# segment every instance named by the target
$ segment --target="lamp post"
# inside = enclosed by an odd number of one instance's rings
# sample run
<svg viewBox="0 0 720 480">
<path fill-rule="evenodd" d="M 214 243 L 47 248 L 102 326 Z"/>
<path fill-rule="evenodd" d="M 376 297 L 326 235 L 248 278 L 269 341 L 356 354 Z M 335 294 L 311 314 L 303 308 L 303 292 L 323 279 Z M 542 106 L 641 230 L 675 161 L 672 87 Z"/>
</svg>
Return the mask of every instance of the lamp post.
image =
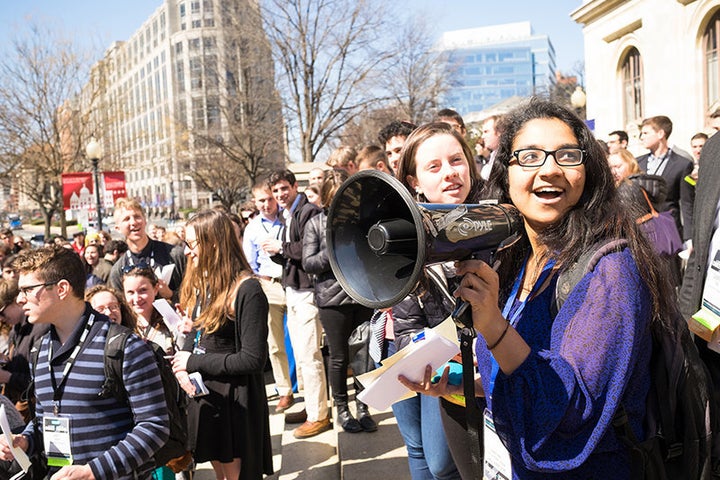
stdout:
<svg viewBox="0 0 720 480">
<path fill-rule="evenodd" d="M 102 230 L 102 216 L 101 211 L 102 205 L 101 201 L 98 165 L 99 158 L 102 156 L 102 147 L 93 136 L 91 138 L 86 147 L 86 154 L 88 158 L 90 158 L 93 170 L 95 195 L 96 199 L 97 225 L 98 232 Z"/>
<path fill-rule="evenodd" d="M 574 91 L 571 95 L 570 100 L 571 104 L 576 110 L 579 115 L 581 115 L 581 118 L 584 118 L 583 110 L 586 104 L 587 97 L 581 86 L 577 85 Z"/>
</svg>

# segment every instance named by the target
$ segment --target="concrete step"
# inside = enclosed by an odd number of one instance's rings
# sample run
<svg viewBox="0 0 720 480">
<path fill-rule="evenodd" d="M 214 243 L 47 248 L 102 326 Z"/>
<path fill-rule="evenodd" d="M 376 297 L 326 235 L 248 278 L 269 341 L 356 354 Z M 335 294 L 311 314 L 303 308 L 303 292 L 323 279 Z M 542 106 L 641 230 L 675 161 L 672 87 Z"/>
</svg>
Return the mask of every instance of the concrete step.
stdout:
<svg viewBox="0 0 720 480">
<path fill-rule="evenodd" d="M 285 424 L 284 414 L 274 414 L 278 399 L 272 384 L 268 384 L 268 391 L 270 414 L 270 427 L 272 439 L 274 474 L 265 478 L 269 480 L 364 480 L 370 478 L 388 478 L 394 480 L 410 480 L 406 450 L 391 409 L 384 411 L 369 410 L 378 425 L 378 430 L 372 433 L 362 432 L 353 434 L 343 431 L 341 427 L 333 423 L 334 428 L 314 437 L 303 439 L 297 439 L 292 435 L 298 424 Z M 209 462 L 197 466 L 193 480 L 214 480 L 215 475 Z M 304 409 L 304 403 L 301 396 L 296 395 L 296 403 L 287 411 L 294 412 Z M 351 401 L 351 412 L 355 412 L 354 401 Z M 334 407 L 332 411 L 333 420 L 337 417 Z"/>
</svg>

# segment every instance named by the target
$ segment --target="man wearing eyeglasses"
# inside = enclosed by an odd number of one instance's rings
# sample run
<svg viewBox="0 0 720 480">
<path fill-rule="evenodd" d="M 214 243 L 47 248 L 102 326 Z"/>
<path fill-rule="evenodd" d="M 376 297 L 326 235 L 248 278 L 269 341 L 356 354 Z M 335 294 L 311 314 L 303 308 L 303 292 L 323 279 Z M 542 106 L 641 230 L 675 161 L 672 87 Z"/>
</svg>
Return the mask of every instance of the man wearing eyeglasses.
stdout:
<svg viewBox="0 0 720 480">
<path fill-rule="evenodd" d="M 116 230 L 125 237 L 128 248 L 124 255 L 120 256 L 113 266 L 108 280 L 108 284 L 119 291 L 123 291 L 122 282 L 123 273 L 127 267 L 138 266 L 150 267 L 158 275 L 160 289 L 159 294 L 164 298 L 177 302 L 186 262 L 182 247 L 175 247 L 167 243 L 151 239 L 146 232 L 147 220 L 140 204 L 134 199 L 121 198 L 117 200 L 115 207 Z M 161 270 L 170 265 L 174 265 L 169 283 L 161 277 Z"/>
<path fill-rule="evenodd" d="M 125 479 L 137 478 L 150 479 L 154 468 L 153 455 L 167 440 L 169 432 L 169 420 L 159 371 L 151 348 L 137 336 L 131 334 L 124 345 L 123 386 L 128 395 L 126 403 L 112 396 L 99 397 L 105 383 L 104 350 L 108 338 L 109 318 L 95 311 L 84 302 L 85 274 L 81 259 L 72 251 L 58 246 L 23 252 L 15 263 L 19 273 L 17 300 L 31 324 L 49 324 L 49 333 L 40 340 L 35 371 L 36 421 L 29 423 L 23 433 L 13 438 L 13 445 L 29 453 L 41 449 L 48 456 L 49 476 L 56 480 L 66 479 L 89 480 L 102 478 Z M 0 440 L 0 455 L 3 460 L 11 460 L 13 456 L 3 436 Z"/>
</svg>

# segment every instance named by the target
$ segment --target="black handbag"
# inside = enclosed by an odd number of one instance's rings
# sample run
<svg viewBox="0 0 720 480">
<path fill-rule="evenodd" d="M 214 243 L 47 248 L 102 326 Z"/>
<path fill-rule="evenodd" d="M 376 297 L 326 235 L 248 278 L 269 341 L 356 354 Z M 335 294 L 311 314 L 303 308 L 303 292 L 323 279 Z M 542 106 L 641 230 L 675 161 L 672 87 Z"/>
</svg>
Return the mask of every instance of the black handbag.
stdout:
<svg viewBox="0 0 720 480">
<path fill-rule="evenodd" d="M 369 344 L 371 335 L 370 320 L 364 322 L 354 329 L 350 336 L 348 341 L 350 365 L 355 375 L 360 375 L 366 373 L 375 369 L 375 363 L 369 353 Z"/>
</svg>

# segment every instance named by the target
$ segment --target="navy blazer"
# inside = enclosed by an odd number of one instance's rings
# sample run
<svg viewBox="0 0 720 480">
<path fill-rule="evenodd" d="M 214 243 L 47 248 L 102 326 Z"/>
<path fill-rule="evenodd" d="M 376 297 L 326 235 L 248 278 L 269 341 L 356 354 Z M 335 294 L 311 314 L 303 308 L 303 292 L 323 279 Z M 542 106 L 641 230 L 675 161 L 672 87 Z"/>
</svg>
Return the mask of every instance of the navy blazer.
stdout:
<svg viewBox="0 0 720 480">
<path fill-rule="evenodd" d="M 684 177 L 692 172 L 693 164 L 691 160 L 670 149 L 664 170 L 661 175 L 666 180 L 667 186 L 667 196 L 665 202 L 659 206 L 661 211 L 670 211 L 675 219 L 678 230 L 684 239 L 680 211 L 680 190 Z M 649 174 L 655 174 L 655 172 L 647 172 L 649 153 L 636 158 L 641 170 Z"/>
</svg>

